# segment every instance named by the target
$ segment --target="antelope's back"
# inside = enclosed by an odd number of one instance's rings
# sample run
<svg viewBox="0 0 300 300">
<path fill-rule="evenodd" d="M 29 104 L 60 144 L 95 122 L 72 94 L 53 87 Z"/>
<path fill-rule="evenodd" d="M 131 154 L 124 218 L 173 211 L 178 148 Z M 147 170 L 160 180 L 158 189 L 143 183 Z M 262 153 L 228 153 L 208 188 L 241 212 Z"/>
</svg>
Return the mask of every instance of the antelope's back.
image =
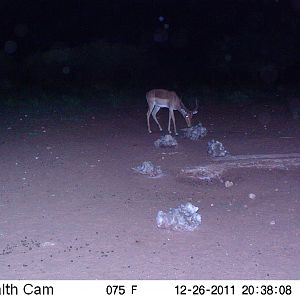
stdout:
<svg viewBox="0 0 300 300">
<path fill-rule="evenodd" d="M 151 98 L 158 99 L 180 99 L 174 91 L 170 91 L 163 89 L 154 89 L 147 92 L 146 95 L 147 100 Z"/>
</svg>

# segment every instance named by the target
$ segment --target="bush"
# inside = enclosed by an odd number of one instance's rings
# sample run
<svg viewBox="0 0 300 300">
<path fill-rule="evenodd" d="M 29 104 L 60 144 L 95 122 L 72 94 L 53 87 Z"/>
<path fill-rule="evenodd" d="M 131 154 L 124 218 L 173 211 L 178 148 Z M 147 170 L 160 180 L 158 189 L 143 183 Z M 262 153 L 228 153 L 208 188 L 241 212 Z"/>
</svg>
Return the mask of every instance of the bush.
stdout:
<svg viewBox="0 0 300 300">
<path fill-rule="evenodd" d="M 99 41 L 72 48 L 54 49 L 34 54 L 28 57 L 25 61 L 24 66 L 25 74 L 33 81 L 40 82 L 45 80 L 51 83 L 65 81 L 78 81 L 82 83 L 100 82 L 98 81 L 110 82 L 118 86 L 126 84 L 129 82 L 135 83 L 148 70 L 154 66 L 154 60 L 146 50 L 131 45 L 115 44 Z"/>
</svg>

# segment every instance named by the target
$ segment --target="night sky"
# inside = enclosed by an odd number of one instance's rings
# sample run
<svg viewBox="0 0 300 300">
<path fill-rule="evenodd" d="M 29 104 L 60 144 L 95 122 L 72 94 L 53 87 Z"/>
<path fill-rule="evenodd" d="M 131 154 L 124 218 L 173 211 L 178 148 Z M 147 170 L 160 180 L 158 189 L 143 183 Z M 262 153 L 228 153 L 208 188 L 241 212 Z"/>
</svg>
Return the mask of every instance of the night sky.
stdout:
<svg viewBox="0 0 300 300">
<path fill-rule="evenodd" d="M 33 1 L 15 0 L 1 0 L 0 5 L 0 34 L 3 53 L 17 64 L 25 66 L 29 56 L 56 48 L 69 48 L 80 47 L 95 42 L 102 42 L 119 47 L 121 53 L 123 45 L 147 52 L 148 57 L 138 62 L 147 70 L 152 69 L 142 79 L 157 77 L 157 80 L 168 77 L 170 86 L 175 81 L 182 83 L 193 80 L 220 82 L 245 80 L 249 82 L 255 80 L 255 72 L 263 77 L 266 83 L 284 82 L 298 82 L 300 61 L 299 54 L 300 38 L 300 0 L 246 0 L 242 1 L 190 0 L 181 1 L 161 0 L 123 0 L 97 0 L 57 1 L 37 0 Z M 120 67 L 118 71 L 111 67 L 112 72 L 122 74 L 116 80 L 124 80 L 131 71 L 120 63 Z M 125 61 L 120 54 L 119 61 Z M 1 78 L 7 76 L 2 71 Z M 22 70 L 24 77 L 29 78 Z M 138 63 L 132 62 L 131 67 Z M 150 64 L 151 58 L 155 63 Z M 85 71 L 91 67 L 86 66 Z"/>
<path fill-rule="evenodd" d="M 300 28 L 300 0 L 294 0 L 237 0 L 233 1 L 199 0 L 174 1 L 168 0 L 102 0 L 94 1 L 88 0 L 66 1 L 28 0 L 1 0 L 0 5 L 0 25 L 2 43 L 7 39 L 18 40 L 19 45 L 26 44 L 27 48 L 33 50 L 37 47 L 46 47 L 57 41 L 65 41 L 71 45 L 95 39 L 105 39 L 139 44 L 148 42 L 155 31 L 167 24 L 169 35 L 176 34 L 180 31 L 187 35 L 190 43 L 200 48 L 205 46 L 213 40 L 223 35 L 230 37 L 248 34 L 263 34 L 267 37 L 275 39 L 286 38 L 295 38 L 299 36 Z M 16 32 L 23 24 L 27 31 L 22 38 Z M 285 43 L 284 40 L 276 42 Z"/>
</svg>

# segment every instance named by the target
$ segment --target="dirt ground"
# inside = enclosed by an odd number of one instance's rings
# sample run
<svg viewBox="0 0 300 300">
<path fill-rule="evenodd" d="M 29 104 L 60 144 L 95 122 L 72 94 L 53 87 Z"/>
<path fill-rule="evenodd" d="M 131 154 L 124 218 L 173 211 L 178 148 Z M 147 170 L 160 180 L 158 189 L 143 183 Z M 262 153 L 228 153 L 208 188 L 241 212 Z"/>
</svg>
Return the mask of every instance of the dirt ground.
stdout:
<svg viewBox="0 0 300 300">
<path fill-rule="evenodd" d="M 178 138 L 178 147 L 174 149 L 156 149 L 152 143 L 161 136 L 157 127 L 151 119 L 153 134 L 148 134 L 146 126 L 146 103 L 138 108 L 77 116 L 61 119 L 49 116 L 38 117 L 20 115 L 16 118 L 2 116 L 0 146 L 0 279 L 300 279 L 300 169 L 280 170 L 235 169 L 225 174 L 223 179 L 232 181 L 234 186 L 226 188 L 222 182 L 216 181 L 209 183 L 186 179 L 178 176 L 182 168 L 206 164 L 212 161 L 207 154 L 207 142 L 213 138 L 222 142 L 232 155 L 255 154 L 300 153 L 300 121 L 294 120 L 283 106 L 254 106 L 244 107 L 207 105 L 201 108 L 194 122 L 200 120 L 208 130 L 208 136 L 198 141 L 194 141 Z M 197 206 L 202 217 L 202 225 L 194 232 L 179 232 L 157 228 L 156 215 L 159 210 L 165 211 L 188 201 Z M 151 161 L 162 168 L 164 176 L 155 179 L 135 173 L 131 169 L 145 161 Z M 163 127 L 167 128 L 167 111 L 162 111 L 159 118 Z M 176 112 L 177 128 L 185 127 L 183 118 Z M 248 197 L 250 193 L 257 195 L 253 200 Z"/>
</svg>

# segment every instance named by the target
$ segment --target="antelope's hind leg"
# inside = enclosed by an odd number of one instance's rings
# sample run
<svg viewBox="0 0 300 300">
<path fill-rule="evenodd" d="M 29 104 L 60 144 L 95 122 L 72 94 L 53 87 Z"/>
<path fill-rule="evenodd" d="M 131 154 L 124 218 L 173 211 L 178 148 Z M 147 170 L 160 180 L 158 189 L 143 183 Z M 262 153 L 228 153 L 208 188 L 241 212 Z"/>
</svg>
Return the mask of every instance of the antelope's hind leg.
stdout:
<svg viewBox="0 0 300 300">
<path fill-rule="evenodd" d="M 149 106 L 147 113 L 147 120 L 148 132 L 151 133 L 152 133 L 150 126 L 150 115 L 152 112 L 154 108 L 154 105 L 148 104 Z"/>
<path fill-rule="evenodd" d="M 162 131 L 162 128 L 160 124 L 157 119 L 156 115 L 157 113 L 160 109 L 160 108 L 159 106 L 155 106 L 153 110 L 152 111 L 152 116 L 155 121 L 159 127 L 160 131 Z"/>
</svg>

